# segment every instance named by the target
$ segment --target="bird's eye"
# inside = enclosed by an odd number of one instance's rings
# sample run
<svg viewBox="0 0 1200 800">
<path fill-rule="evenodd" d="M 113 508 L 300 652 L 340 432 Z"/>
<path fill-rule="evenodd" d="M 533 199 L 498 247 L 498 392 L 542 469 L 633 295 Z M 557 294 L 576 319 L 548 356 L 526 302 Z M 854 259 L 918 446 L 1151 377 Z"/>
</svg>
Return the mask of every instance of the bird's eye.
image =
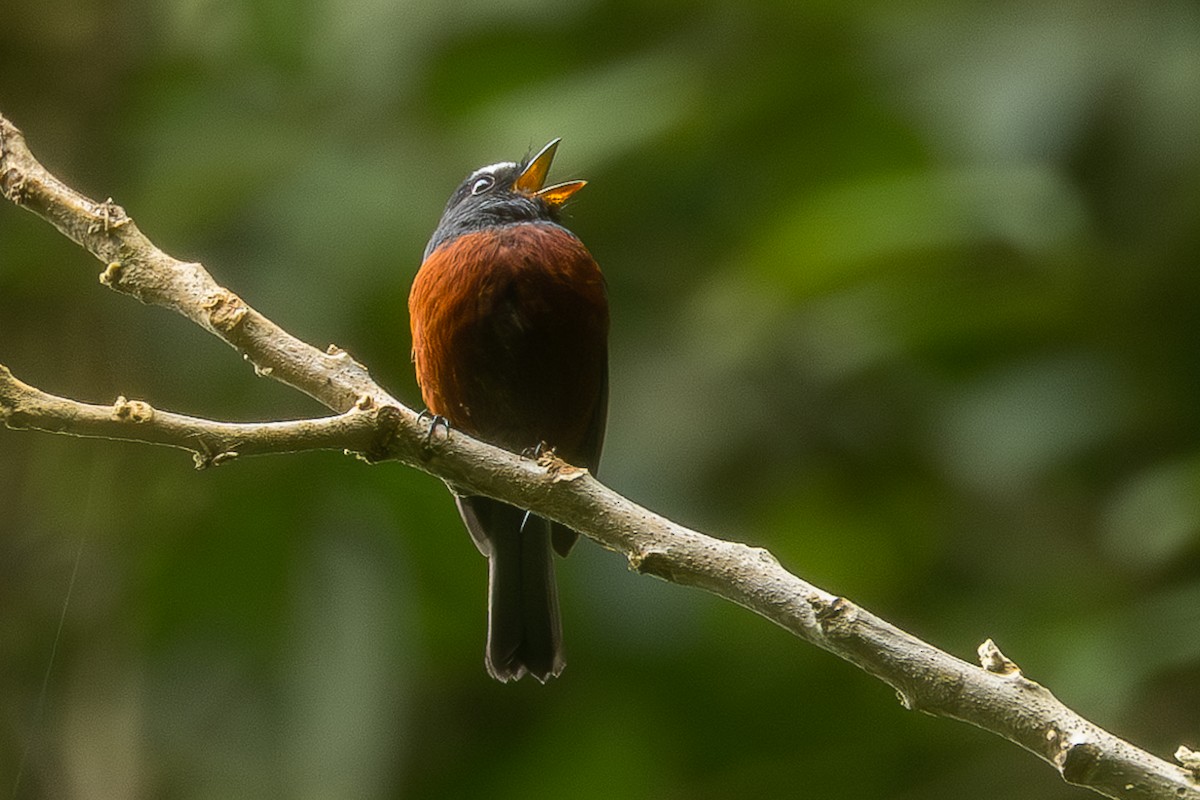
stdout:
<svg viewBox="0 0 1200 800">
<path fill-rule="evenodd" d="M 471 195 L 479 195 L 491 189 L 496 180 L 491 176 L 485 175 L 475 180 L 471 188 Z"/>
</svg>

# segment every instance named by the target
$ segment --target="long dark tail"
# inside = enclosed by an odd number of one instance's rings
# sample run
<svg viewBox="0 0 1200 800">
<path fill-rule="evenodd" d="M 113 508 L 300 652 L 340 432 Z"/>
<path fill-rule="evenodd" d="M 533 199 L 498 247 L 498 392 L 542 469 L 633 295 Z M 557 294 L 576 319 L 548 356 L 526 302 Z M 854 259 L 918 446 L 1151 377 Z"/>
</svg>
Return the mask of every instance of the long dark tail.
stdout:
<svg viewBox="0 0 1200 800">
<path fill-rule="evenodd" d="M 549 524 L 541 518 L 528 516 L 523 510 L 483 497 L 456 498 L 460 512 L 477 546 L 489 558 L 489 590 L 488 635 L 485 663 L 489 673 L 499 681 L 515 680 L 528 673 L 542 683 L 560 674 L 563 668 L 561 624 L 552 556 Z"/>
</svg>

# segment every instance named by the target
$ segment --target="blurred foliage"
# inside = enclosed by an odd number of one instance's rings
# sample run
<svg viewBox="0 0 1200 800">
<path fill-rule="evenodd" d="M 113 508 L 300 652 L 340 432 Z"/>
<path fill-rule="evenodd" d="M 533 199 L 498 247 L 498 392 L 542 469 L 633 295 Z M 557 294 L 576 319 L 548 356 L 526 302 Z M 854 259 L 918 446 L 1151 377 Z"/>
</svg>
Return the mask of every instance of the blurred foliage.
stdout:
<svg viewBox="0 0 1200 800">
<path fill-rule="evenodd" d="M 613 306 L 612 411 L 603 477 L 618 490 L 691 526 L 772 548 L 789 567 L 968 659 L 986 636 L 1080 712 L 1162 755 L 1200 736 L 1200 11 L 1190 2 L 723 2 L 250 0 L 9 0 L 0 25 L 0 104 L 50 169 L 95 198 L 115 197 L 168 252 L 204 261 L 220 279 L 302 339 L 344 346 L 414 405 L 405 299 L 425 241 L 460 176 L 563 136 L 555 176 L 590 179 L 570 222 L 607 270 Z M 440 484 L 410 470 L 319 454 L 246 461 L 199 474 L 175 451 L 0 431 L 0 790 L 21 797 L 724 797 L 917 798 L 1083 796 L 1020 750 L 968 727 L 904 713 L 884 686 L 724 602 L 629 574 L 621 559 L 585 542 L 560 569 L 570 667 L 553 686 L 493 684 L 482 670 L 485 570 Z M 0 207 L 0 361 L 40 388 L 99 403 L 123 394 L 179 411 L 235 420 L 317 414 L 310 400 L 260 379 L 218 342 L 161 309 L 145 309 L 97 286 L 98 264 L 31 215 Z"/>
</svg>

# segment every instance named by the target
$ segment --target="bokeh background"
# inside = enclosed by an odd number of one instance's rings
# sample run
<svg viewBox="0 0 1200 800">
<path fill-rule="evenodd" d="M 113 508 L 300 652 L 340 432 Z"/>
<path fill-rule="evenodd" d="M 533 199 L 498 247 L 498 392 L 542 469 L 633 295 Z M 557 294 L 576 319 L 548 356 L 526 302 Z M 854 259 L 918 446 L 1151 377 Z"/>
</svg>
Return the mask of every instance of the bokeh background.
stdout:
<svg viewBox="0 0 1200 800">
<path fill-rule="evenodd" d="M 684 524 L 772 549 L 788 567 L 967 659 L 986 636 L 1081 713 L 1163 756 L 1200 738 L 1200 12 L 1193 2 L 620 2 L 393 2 L 386 0 L 119 0 L 111 3 L 7 0 L 0 25 L 0 104 L 48 167 L 93 198 L 115 197 L 164 250 L 204 262 L 219 279 L 304 340 L 346 347 L 399 396 L 419 405 L 408 357 L 407 290 L 448 193 L 469 170 L 564 137 L 552 178 L 589 178 L 568 220 L 607 271 L 613 310 L 611 422 L 601 476 L 615 488 Z M 552 686 L 494 684 L 483 671 L 485 569 L 440 483 L 398 465 L 367 466 L 336 453 L 253 459 L 198 473 L 179 451 L 0 430 L 0 794 L 23 798 L 763 797 L 862 798 L 1084 798 L 1031 756 L 985 732 L 903 711 L 887 687 L 726 602 L 629 573 L 622 559 L 586 541 L 559 568 L 570 667 Z M 255 375 L 232 351 L 177 317 L 100 288 L 97 263 L 34 216 L 0 205 L 0 362 L 43 389 L 98 403 L 126 394 L 168 409 L 235 421 L 319 415 L 313 401 Z"/>
</svg>

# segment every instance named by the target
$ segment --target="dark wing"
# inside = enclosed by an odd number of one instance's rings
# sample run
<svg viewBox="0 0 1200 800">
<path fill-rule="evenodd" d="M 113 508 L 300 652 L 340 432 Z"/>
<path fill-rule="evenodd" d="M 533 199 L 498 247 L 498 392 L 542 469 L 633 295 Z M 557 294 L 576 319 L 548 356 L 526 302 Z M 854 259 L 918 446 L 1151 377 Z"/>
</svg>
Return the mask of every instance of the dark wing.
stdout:
<svg viewBox="0 0 1200 800">
<path fill-rule="evenodd" d="M 586 459 L 581 466 L 585 466 L 594 476 L 598 471 L 606 428 L 609 392 L 608 361 L 605 355 L 598 399 L 593 416 L 580 451 Z M 578 533 L 559 523 L 551 523 L 551 538 L 554 549 L 560 556 L 566 557 L 579 537 Z"/>
</svg>

